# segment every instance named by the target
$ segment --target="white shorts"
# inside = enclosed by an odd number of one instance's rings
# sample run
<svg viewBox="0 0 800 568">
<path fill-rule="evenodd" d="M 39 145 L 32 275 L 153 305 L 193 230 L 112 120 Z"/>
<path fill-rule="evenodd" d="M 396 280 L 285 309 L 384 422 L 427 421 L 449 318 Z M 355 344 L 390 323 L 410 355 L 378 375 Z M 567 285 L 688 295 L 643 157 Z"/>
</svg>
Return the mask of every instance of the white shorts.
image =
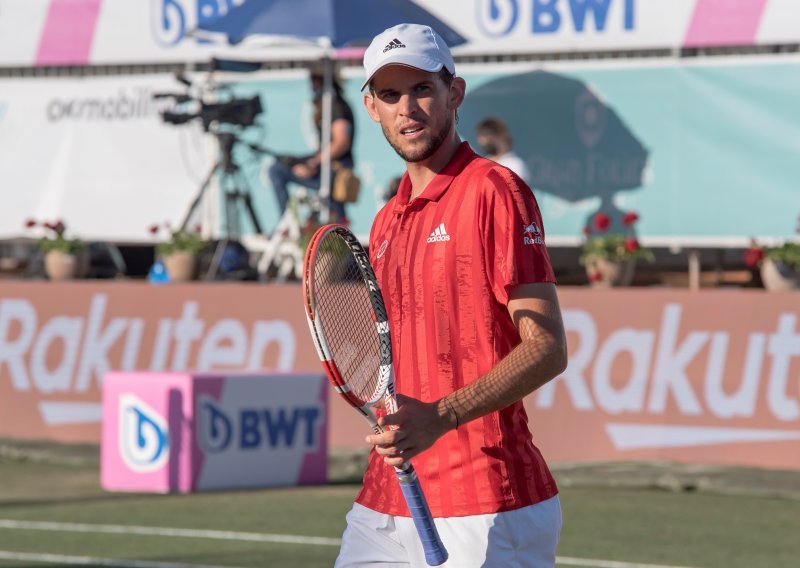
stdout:
<svg viewBox="0 0 800 568">
<path fill-rule="evenodd" d="M 436 518 L 435 522 L 441 538 L 450 555 L 443 567 L 458 568 L 511 566 L 519 568 L 554 568 L 562 521 L 559 498 L 556 496 L 543 502 L 512 511 L 463 517 Z M 412 519 L 382 514 L 355 503 L 346 517 L 347 522 L 339 555 L 335 564 L 335 568 L 368 567 L 426 567 L 424 553 Z"/>
</svg>

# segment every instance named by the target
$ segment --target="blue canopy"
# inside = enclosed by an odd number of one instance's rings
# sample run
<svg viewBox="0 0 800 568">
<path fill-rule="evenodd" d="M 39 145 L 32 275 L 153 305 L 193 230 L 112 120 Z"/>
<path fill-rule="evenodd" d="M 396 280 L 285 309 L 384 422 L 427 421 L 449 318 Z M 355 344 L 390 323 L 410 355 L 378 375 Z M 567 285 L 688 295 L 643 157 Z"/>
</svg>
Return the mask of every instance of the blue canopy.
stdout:
<svg viewBox="0 0 800 568">
<path fill-rule="evenodd" d="M 311 40 L 327 39 L 334 48 L 350 46 L 367 45 L 375 35 L 394 25 L 402 23 L 415 23 L 429 25 L 438 32 L 450 47 L 467 42 L 465 38 L 429 12 L 410 0 L 246 0 L 242 5 L 234 7 L 225 15 L 198 25 L 200 30 L 225 34 L 231 44 L 236 44 L 248 37 L 261 35 L 286 36 Z"/>
</svg>

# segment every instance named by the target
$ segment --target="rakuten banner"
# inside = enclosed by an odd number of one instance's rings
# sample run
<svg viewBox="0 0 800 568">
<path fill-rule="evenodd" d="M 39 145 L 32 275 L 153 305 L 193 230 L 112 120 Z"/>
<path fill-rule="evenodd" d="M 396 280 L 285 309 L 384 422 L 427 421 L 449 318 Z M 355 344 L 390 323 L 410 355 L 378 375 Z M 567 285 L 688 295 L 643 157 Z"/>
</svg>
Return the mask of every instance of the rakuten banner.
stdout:
<svg viewBox="0 0 800 568">
<path fill-rule="evenodd" d="M 28 283 L 2 284 L 0 291 L 0 436 L 70 440 L 98 440 L 102 378 L 110 370 L 187 371 L 265 370 L 286 371 L 303 368 L 317 372 L 321 370 L 308 336 L 299 287 L 229 285 L 161 286 L 122 283 L 98 284 L 80 282 L 71 284 Z"/>
<path fill-rule="evenodd" d="M 690 292 L 635 290 L 601 292 L 588 291 L 562 291 L 562 303 L 570 350 L 569 366 L 564 375 L 540 389 L 527 403 L 535 439 L 548 459 L 559 461 L 657 458 L 689 462 L 725 463 L 800 469 L 800 354 L 800 295 L 736 291 Z"/>
<path fill-rule="evenodd" d="M 800 469 L 800 294 L 729 290 L 691 292 L 637 289 L 603 291 L 562 287 L 560 294 L 571 355 L 567 372 L 525 400 L 535 441 L 551 461 L 657 459 Z M 102 377 L 110 370 L 320 372 L 320 365 L 308 334 L 299 285 L 209 284 L 154 286 L 138 283 L 1 283 L 0 289 L 0 436 L 98 442 Z M 331 397 L 328 419 L 331 447 L 363 447 L 366 424 L 336 397 Z M 318 392 L 309 392 L 309 401 L 317 399 Z"/>
</svg>

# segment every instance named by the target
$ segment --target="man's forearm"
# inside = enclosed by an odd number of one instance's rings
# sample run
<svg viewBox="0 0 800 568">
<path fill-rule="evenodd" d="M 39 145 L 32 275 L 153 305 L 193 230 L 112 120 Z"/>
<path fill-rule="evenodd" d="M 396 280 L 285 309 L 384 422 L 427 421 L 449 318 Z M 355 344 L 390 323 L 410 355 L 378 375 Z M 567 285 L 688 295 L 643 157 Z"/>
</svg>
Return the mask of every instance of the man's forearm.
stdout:
<svg viewBox="0 0 800 568">
<path fill-rule="evenodd" d="M 438 410 L 443 419 L 449 423 L 451 430 L 472 420 L 506 407 L 521 399 L 561 373 L 566 368 L 566 347 L 557 340 L 543 341 L 531 339 L 523 342 L 514 349 L 487 374 L 468 385 L 441 399 L 438 404 Z"/>
</svg>

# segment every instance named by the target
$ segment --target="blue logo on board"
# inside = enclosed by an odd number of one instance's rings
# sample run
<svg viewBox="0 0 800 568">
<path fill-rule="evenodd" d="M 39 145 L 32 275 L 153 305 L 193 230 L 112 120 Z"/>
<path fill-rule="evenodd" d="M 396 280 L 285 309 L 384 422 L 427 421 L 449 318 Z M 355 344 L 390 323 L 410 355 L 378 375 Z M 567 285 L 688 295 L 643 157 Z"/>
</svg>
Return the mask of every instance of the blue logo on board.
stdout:
<svg viewBox="0 0 800 568">
<path fill-rule="evenodd" d="M 207 453 L 217 453 L 223 451 L 229 446 L 232 436 L 233 430 L 231 421 L 228 417 L 214 402 L 209 396 L 201 395 L 198 400 L 198 421 L 197 434 L 200 445 Z"/>
<path fill-rule="evenodd" d="M 199 446 L 209 453 L 219 453 L 229 449 L 244 451 L 259 449 L 279 449 L 293 447 L 311 449 L 318 447 L 319 428 L 322 418 L 322 409 L 318 406 L 302 406 L 288 405 L 260 408 L 239 408 L 232 412 L 227 412 L 211 397 L 201 395 L 198 399 L 197 434 Z"/>
<path fill-rule="evenodd" d="M 124 462 L 131 470 L 142 473 L 155 471 L 163 467 L 169 457 L 169 432 L 168 425 L 164 418 L 136 396 L 132 394 L 123 394 L 119 400 L 119 450 Z"/>
<path fill-rule="evenodd" d="M 624 30 L 629 31 L 635 29 L 635 0 L 477 0 L 477 25 L 489 37 L 499 37 L 509 35 L 523 25 L 531 35 L 552 34 L 571 27 L 578 34 L 591 31 L 604 33 L 609 24 L 609 13 L 613 7 L 620 18 L 619 22 Z M 525 16 L 519 17 L 522 9 L 526 10 Z"/>
<path fill-rule="evenodd" d="M 167 47 L 176 45 L 184 38 L 187 32 L 197 26 L 214 20 L 227 14 L 232 8 L 242 5 L 247 0 L 151 0 L 150 17 L 153 37 L 158 44 Z"/>
</svg>

